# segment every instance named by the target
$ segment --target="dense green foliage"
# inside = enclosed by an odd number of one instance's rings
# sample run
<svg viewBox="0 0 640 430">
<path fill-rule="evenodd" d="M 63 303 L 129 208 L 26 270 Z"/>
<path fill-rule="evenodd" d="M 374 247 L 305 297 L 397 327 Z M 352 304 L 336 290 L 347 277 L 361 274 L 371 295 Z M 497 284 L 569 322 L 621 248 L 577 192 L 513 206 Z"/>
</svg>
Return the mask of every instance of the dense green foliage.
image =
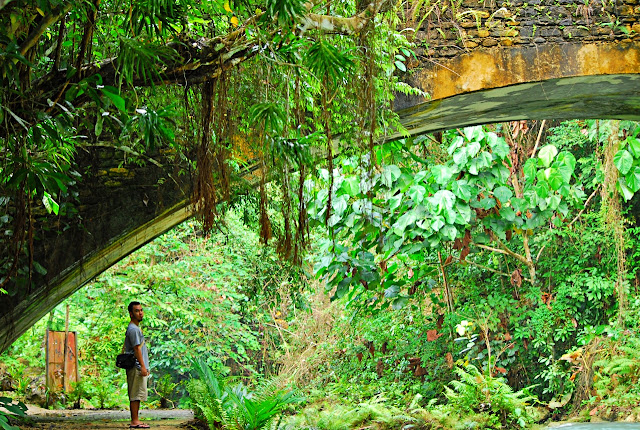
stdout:
<svg viewBox="0 0 640 430">
<path fill-rule="evenodd" d="M 205 237 L 193 222 L 171 231 L 118 264 L 69 300 L 72 329 L 79 333 L 82 380 L 66 398 L 49 392 L 51 402 L 107 407 L 123 402 L 122 377 L 111 364 L 120 348 L 128 300 L 141 299 L 147 308 L 143 327 L 151 348 L 155 399 L 152 404 L 191 405 L 212 426 L 348 429 L 368 424 L 380 428 L 524 427 L 544 418 L 548 409 L 556 416 L 581 412 L 605 418 L 633 414 L 638 400 L 637 332 L 640 302 L 632 285 L 637 285 L 637 250 L 635 200 L 615 219 L 611 205 L 597 191 L 606 186 L 606 161 L 599 158 L 611 138 L 608 122 L 569 122 L 550 128 L 535 157 L 520 161 L 518 173 L 507 126 L 468 129 L 444 134 L 442 144 L 429 138 L 387 144 L 376 149 L 379 168 L 348 155 L 335 162 L 331 216 L 326 219 L 329 173 L 324 169 L 305 183 L 309 212 L 318 227 L 309 260 L 324 283 L 312 283 L 302 269 L 278 259 L 278 244 L 259 246 L 260 203 L 249 194 L 229 208 L 219 232 Z M 26 399 L 35 369 L 43 367 L 42 339 L 44 327 L 64 328 L 64 308 L 60 306 L 18 341 L 2 359 L 18 398 Z M 283 228 L 282 199 L 277 186 L 266 186 L 274 231 Z M 630 270 L 620 273 L 616 219 L 624 221 L 623 248 Z M 286 405 L 298 398 L 280 388 L 295 383 L 307 399 L 299 406 Z M 620 140 L 631 146 L 635 124 L 621 124 Z M 271 421 L 292 406 L 295 415 Z M 621 293 L 625 293 L 626 305 L 620 308 Z M 521 148 L 534 143 L 520 140 Z"/>
<path fill-rule="evenodd" d="M 188 223 L 164 235 L 110 269 L 68 301 L 71 329 L 78 333 L 82 380 L 68 393 L 43 390 L 44 405 L 109 407 L 125 403 L 124 378 L 113 366 L 127 321 L 126 304 L 135 298 L 145 304 L 144 328 L 152 354 L 154 406 L 190 406 L 213 427 L 238 428 L 491 428 L 524 427 L 542 418 L 531 406 L 542 406 L 557 416 L 581 412 L 606 418 L 632 415 L 640 398 L 638 356 L 640 253 L 640 143 L 637 123 L 613 121 L 573 121 L 546 128 L 545 122 L 516 123 L 467 128 L 377 144 L 386 131 L 400 128 L 390 107 L 395 92 L 421 93 L 398 81 L 413 53 L 399 20 L 435 7 L 429 2 L 356 1 L 313 3 L 291 0 L 189 2 L 158 0 L 97 1 L 0 0 L 0 229 L 0 298 L 28 293 L 49 270 L 34 258 L 34 222 L 60 232 L 76 224 L 83 173 L 73 164 L 76 152 L 89 145 L 117 147 L 126 163 L 145 163 L 159 152 L 173 153 L 182 173 L 193 171 L 194 194 L 203 224 Z M 32 388 L 42 389 L 44 329 L 64 329 L 66 309 L 61 304 L 2 355 L 0 371 L 17 400 L 33 399 Z M 297 406 L 298 398 L 273 381 L 296 384 L 307 400 Z M 260 167 L 256 185 L 240 180 L 247 167 Z M 0 412 L 0 426 L 10 428 L 8 416 Z M 304 272 L 312 266 L 319 283 Z M 17 415 L 23 410 L 20 404 L 8 406 Z M 326 290 L 332 303 L 315 292 Z"/>
</svg>

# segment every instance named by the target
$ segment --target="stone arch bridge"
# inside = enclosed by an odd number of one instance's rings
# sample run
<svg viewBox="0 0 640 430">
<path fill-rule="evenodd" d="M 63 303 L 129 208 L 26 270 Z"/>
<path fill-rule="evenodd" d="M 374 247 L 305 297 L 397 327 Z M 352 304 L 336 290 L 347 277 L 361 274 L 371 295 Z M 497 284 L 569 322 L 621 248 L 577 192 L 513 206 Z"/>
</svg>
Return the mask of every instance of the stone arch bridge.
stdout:
<svg viewBox="0 0 640 430">
<path fill-rule="evenodd" d="M 640 0 L 505 0 L 501 5 L 492 0 L 462 0 L 456 3 L 436 2 L 431 14 L 425 18 L 406 10 L 407 32 L 414 33 L 415 57 L 408 61 L 404 80 L 429 94 L 430 98 L 397 96 L 395 107 L 407 132 L 414 135 L 467 125 L 526 119 L 572 119 L 587 118 L 640 119 Z M 59 218 L 55 227 L 37 224 L 35 258 L 48 271 L 29 289 L 19 287 L 0 297 L 0 352 L 55 306 L 120 259 L 193 215 L 190 199 L 192 189 L 191 172 L 178 168 L 169 152 L 142 166 L 122 163 L 122 153 L 112 148 L 95 146 L 81 149 L 77 157 L 78 171 L 85 172 L 79 187 L 77 215 Z M 388 139 L 400 137 L 402 133 L 394 133 Z M 245 172 L 245 179 L 251 179 L 251 172 Z"/>
</svg>

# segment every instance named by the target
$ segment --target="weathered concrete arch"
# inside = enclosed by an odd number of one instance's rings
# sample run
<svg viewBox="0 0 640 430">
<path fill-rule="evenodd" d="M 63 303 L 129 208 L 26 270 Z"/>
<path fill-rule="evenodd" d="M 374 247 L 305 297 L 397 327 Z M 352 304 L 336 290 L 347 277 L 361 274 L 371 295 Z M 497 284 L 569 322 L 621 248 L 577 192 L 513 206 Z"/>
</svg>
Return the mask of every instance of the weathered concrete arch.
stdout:
<svg viewBox="0 0 640 430">
<path fill-rule="evenodd" d="M 622 74 L 620 75 L 602 75 L 559 78 L 538 82 L 530 82 L 468 93 L 430 102 L 421 103 L 398 112 L 402 123 L 406 131 L 389 134 L 387 141 L 410 135 L 417 135 L 459 127 L 516 120 L 569 119 L 615 119 L 640 120 L 640 74 Z"/>
<path fill-rule="evenodd" d="M 192 216 L 192 209 L 189 203 L 191 195 L 191 174 L 186 166 L 180 166 L 173 154 L 155 154 L 155 160 L 141 158 L 136 162 L 122 163 L 128 155 L 113 147 L 87 146 L 78 149 L 75 169 L 83 174 L 78 186 L 78 197 L 74 207 L 77 213 L 61 217 L 51 226 L 51 218 L 44 212 L 35 214 L 35 237 L 42 238 L 35 243 L 34 260 L 47 269 L 47 274 L 36 278 L 31 291 L 22 286 L 15 289 L 12 296 L 3 295 L 0 301 L 0 352 L 9 347 L 11 343 L 48 312 L 88 282 L 121 259 L 158 236 Z M 39 218 L 48 222 L 38 222 Z"/>
<path fill-rule="evenodd" d="M 640 119 L 640 46 L 637 41 L 606 41 L 536 45 L 532 42 L 518 47 L 494 47 L 459 52 L 457 56 L 420 56 L 421 63 L 413 64 L 407 80 L 433 96 L 431 101 L 415 97 L 398 97 L 395 106 L 408 133 L 414 135 L 461 126 L 521 119 L 550 119 L 595 118 Z M 0 352 L 4 350 L 36 321 L 89 281 L 123 257 L 191 216 L 191 173 L 184 173 L 168 153 L 159 164 L 149 163 L 143 166 L 124 168 L 120 166 L 122 156 L 112 148 L 85 148 L 78 156 L 79 169 L 84 173 L 78 208 L 79 216 L 66 218 L 67 225 L 49 230 L 38 224 L 38 236 L 43 238 L 36 251 L 36 260 L 49 270 L 35 289 L 6 297 L 0 303 Z M 395 132 L 388 139 L 407 135 Z"/>
<path fill-rule="evenodd" d="M 395 104 L 403 124 L 410 134 L 418 134 L 467 125 L 526 119 L 587 119 L 591 118 L 640 119 L 640 41 L 612 41 L 595 43 L 566 43 L 559 45 L 523 46 L 507 48 L 474 49 L 456 56 L 436 59 L 422 57 L 422 63 L 415 66 L 407 81 L 427 93 L 433 98 L 399 96 Z M 401 132 L 390 134 L 389 139 L 401 137 Z"/>
<path fill-rule="evenodd" d="M 16 306 L 13 311 L 2 316 L 0 323 L 3 327 L 0 331 L 0 351 L 4 350 L 15 340 L 50 311 L 97 276 L 120 260 L 169 230 L 190 218 L 194 215 L 190 202 L 183 201 L 159 214 L 149 221 L 115 238 L 105 246 L 91 253 L 50 280 L 48 288 L 38 290 Z"/>
</svg>

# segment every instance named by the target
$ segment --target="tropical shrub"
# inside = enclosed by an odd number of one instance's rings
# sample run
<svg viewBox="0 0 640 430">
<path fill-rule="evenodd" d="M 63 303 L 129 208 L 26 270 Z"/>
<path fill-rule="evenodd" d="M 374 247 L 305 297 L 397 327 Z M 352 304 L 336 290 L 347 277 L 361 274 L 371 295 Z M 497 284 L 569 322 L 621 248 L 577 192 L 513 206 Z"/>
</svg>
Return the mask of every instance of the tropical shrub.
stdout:
<svg viewBox="0 0 640 430">
<path fill-rule="evenodd" d="M 275 381 L 263 383 L 253 392 L 241 383 L 231 385 L 228 381 L 223 379 L 207 364 L 206 359 L 200 357 L 194 361 L 194 371 L 198 379 L 193 379 L 186 383 L 191 397 L 196 417 L 206 420 L 211 429 L 218 428 L 233 430 L 259 430 L 277 427 L 277 423 L 282 413 L 288 405 L 301 402 L 302 398 L 296 395 L 293 391 L 279 388 Z"/>
<path fill-rule="evenodd" d="M 445 387 L 445 395 L 449 403 L 441 408 L 450 411 L 462 418 L 477 415 L 484 416 L 478 424 L 483 428 L 520 427 L 525 427 L 536 420 L 536 415 L 530 407 L 530 402 L 537 401 L 536 397 L 530 394 L 527 389 L 514 392 L 503 378 L 493 376 L 488 372 L 482 372 L 475 366 L 468 363 L 465 367 L 458 366 L 455 371 L 460 379 L 452 381 L 449 386 Z"/>
</svg>

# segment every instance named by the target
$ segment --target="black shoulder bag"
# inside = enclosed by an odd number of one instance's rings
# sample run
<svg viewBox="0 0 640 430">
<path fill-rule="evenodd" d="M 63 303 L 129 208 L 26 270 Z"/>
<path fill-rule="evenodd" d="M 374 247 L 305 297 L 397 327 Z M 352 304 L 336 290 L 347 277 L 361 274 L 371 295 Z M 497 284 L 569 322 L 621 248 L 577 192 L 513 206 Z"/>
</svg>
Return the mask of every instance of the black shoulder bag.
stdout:
<svg viewBox="0 0 640 430">
<path fill-rule="evenodd" d="M 117 368 L 128 369 L 134 368 L 137 364 L 137 360 L 133 352 L 124 352 L 124 344 L 123 346 L 123 353 L 117 355 L 115 364 Z M 126 332 L 125 334 L 125 340 L 126 338 Z"/>
<path fill-rule="evenodd" d="M 136 366 L 137 361 L 133 352 L 126 352 L 121 354 L 117 355 L 116 360 L 116 364 L 115 362 L 116 367 L 124 369 L 130 369 Z"/>
</svg>

